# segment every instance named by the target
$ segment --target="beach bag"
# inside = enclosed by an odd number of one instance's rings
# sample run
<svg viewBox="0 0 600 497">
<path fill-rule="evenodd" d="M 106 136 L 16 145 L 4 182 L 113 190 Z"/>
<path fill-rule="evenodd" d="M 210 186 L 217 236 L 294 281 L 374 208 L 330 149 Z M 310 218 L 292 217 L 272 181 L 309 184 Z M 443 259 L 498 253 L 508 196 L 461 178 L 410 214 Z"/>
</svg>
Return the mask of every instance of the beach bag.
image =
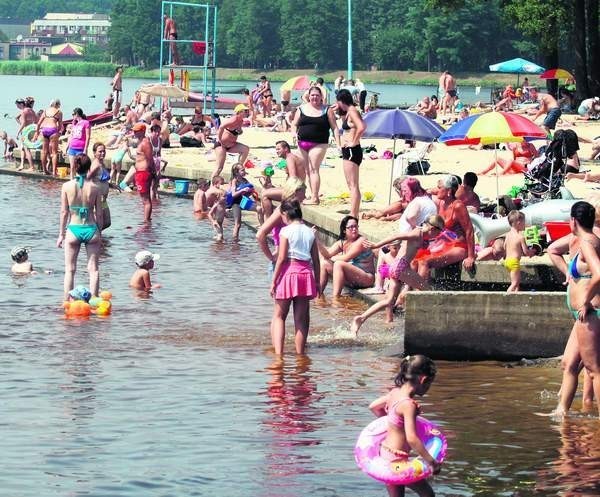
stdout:
<svg viewBox="0 0 600 497">
<path fill-rule="evenodd" d="M 407 175 L 421 175 L 421 170 L 426 174 L 430 168 L 430 163 L 426 160 L 422 160 L 419 162 L 417 161 L 413 162 L 409 162 L 406 168 L 405 173 Z"/>
<path fill-rule="evenodd" d="M 202 147 L 204 146 L 202 142 L 193 137 L 185 136 L 181 136 L 180 141 L 180 146 L 183 147 Z"/>
</svg>

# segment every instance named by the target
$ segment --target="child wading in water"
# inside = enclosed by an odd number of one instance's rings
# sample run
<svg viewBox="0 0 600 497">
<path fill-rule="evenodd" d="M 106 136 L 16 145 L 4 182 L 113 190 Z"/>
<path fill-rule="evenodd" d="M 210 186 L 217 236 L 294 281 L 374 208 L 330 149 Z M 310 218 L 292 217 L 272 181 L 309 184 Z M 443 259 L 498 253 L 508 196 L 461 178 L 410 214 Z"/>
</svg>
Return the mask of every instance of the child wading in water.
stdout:
<svg viewBox="0 0 600 497">
<path fill-rule="evenodd" d="M 137 253 L 135 257 L 135 262 L 138 268 L 131 277 L 129 286 L 139 290 L 149 291 L 155 288 L 160 288 L 159 284 L 152 285 L 150 278 L 150 270 L 154 268 L 154 262 L 160 259 L 159 254 L 154 254 L 146 250 L 144 250 Z"/>
<path fill-rule="evenodd" d="M 33 269 L 32 264 L 29 260 L 29 250 L 27 247 L 17 246 L 12 249 L 11 253 L 11 257 L 14 262 L 11 268 L 11 272 L 14 274 L 29 274 L 34 272 Z"/>
<path fill-rule="evenodd" d="M 419 249 L 424 247 L 425 242 L 439 235 L 444 230 L 444 220 L 438 215 L 432 215 L 420 226 L 415 228 L 408 232 L 395 235 L 375 244 L 368 241 L 363 242 L 364 246 L 370 248 L 378 248 L 399 240 L 403 241 L 396 257 L 389 267 L 389 285 L 385 298 L 373 305 L 362 314 L 354 318 L 351 325 L 351 330 L 357 335 L 362 324 L 371 316 L 382 309 L 387 308 L 387 322 L 391 322 L 393 318 L 393 307 L 404 283 L 411 287 L 423 290 L 427 288 L 429 283 L 410 267 L 411 262 Z"/>
<path fill-rule="evenodd" d="M 291 303 L 293 303 L 295 334 L 295 346 L 297 354 L 304 354 L 309 328 L 309 300 L 315 298 L 318 293 L 317 283 L 320 271 L 318 251 L 313 231 L 303 223 L 300 204 L 297 200 L 287 201 L 282 202 L 280 208 L 286 226 L 280 230 L 280 242 L 270 292 L 275 301 L 275 306 L 271 328 L 271 336 L 276 355 L 282 355 L 283 351 L 285 335 L 285 323 Z"/>
<path fill-rule="evenodd" d="M 436 367 L 432 360 L 423 355 L 405 356 L 401 363 L 399 372 L 394 381 L 396 386 L 387 394 L 377 399 L 369 405 L 369 409 L 378 417 L 387 416 L 388 424 L 387 435 L 381 444 L 380 455 L 388 461 L 402 461 L 408 459 L 411 449 L 424 459 L 433 469 L 434 474 L 438 474 L 441 469 L 441 465 L 427 450 L 417 435 L 416 424 L 416 418 L 421 412 L 420 405 L 412 398 L 416 396 L 422 396 L 426 394 L 434 380 L 436 373 Z M 425 479 L 406 486 L 422 497 L 434 497 L 434 491 Z M 403 497 L 405 493 L 405 486 L 385 484 L 390 497 Z"/>
<path fill-rule="evenodd" d="M 521 278 L 520 265 L 520 260 L 524 255 L 531 256 L 535 255 L 535 251 L 527 247 L 523 231 L 525 228 L 525 215 L 519 211 L 514 210 L 509 212 L 508 217 L 508 221 L 511 228 L 506 236 L 505 243 L 505 250 L 506 252 L 504 264 L 505 268 L 509 271 L 511 283 L 506 293 L 515 293 L 519 291 Z"/>
</svg>

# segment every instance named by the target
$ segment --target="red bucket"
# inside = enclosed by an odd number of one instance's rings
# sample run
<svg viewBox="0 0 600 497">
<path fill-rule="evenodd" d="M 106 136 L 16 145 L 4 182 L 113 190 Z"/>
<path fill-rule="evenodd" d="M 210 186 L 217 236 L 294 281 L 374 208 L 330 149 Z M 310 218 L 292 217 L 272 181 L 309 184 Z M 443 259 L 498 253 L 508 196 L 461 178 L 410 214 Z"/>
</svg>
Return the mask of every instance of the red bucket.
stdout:
<svg viewBox="0 0 600 497">
<path fill-rule="evenodd" d="M 545 222 L 544 225 L 546 228 L 547 234 L 551 241 L 553 241 L 563 237 L 571 233 L 569 222 L 565 221 L 562 222 L 557 221 L 553 222 Z"/>
</svg>

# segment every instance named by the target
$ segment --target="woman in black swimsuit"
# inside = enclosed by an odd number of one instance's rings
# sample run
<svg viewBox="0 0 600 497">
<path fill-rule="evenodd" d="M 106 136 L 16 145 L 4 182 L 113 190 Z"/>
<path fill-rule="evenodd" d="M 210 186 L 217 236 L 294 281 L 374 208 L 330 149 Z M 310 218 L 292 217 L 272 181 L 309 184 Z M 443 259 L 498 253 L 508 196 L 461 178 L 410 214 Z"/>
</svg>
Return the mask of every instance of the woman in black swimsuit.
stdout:
<svg viewBox="0 0 600 497">
<path fill-rule="evenodd" d="M 342 135 L 341 139 L 342 147 L 343 167 L 346 180 L 350 193 L 350 215 L 355 217 L 359 216 L 361 197 L 359 186 L 359 167 L 363 159 L 363 152 L 360 143 L 360 139 L 366 129 L 366 126 L 354 104 L 354 101 L 350 92 L 345 89 L 341 89 L 336 96 L 338 112 L 342 118 Z"/>
<path fill-rule="evenodd" d="M 243 165 L 245 164 L 249 151 L 249 147 L 238 142 L 238 136 L 242 134 L 242 126 L 248 110 L 247 106 L 243 104 L 238 104 L 234 110 L 234 115 L 224 121 L 219 128 L 217 135 L 217 139 L 214 146 L 214 151 L 216 158 L 216 164 L 211 178 L 221 174 L 226 158 L 227 153 L 236 153 L 240 155 L 239 159 L 239 163 Z"/>
</svg>

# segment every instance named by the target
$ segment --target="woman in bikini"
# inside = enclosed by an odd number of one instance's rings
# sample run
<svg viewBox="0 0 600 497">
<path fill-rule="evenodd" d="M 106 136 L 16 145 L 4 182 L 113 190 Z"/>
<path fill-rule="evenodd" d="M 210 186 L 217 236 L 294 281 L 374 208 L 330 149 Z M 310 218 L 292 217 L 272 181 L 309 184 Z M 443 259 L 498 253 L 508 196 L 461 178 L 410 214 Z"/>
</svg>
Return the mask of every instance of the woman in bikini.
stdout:
<svg viewBox="0 0 600 497">
<path fill-rule="evenodd" d="M 240 155 L 238 162 L 244 166 L 249 152 L 249 147 L 238 142 L 238 136 L 242 134 L 242 128 L 248 109 L 246 105 L 242 104 L 238 104 L 234 109 L 234 115 L 223 121 L 218 129 L 217 136 L 214 146 L 214 151 L 216 159 L 216 165 L 211 178 L 221 174 L 226 159 L 227 153 L 236 153 Z"/>
<path fill-rule="evenodd" d="M 27 97 L 24 99 L 18 99 L 14 102 L 19 110 L 19 113 L 16 117 L 19 127 L 16 136 L 20 144 L 20 149 L 22 152 L 20 165 L 18 170 L 22 170 L 24 167 L 24 159 L 28 161 L 29 166 L 28 170 L 33 172 L 35 170 L 31 151 L 25 144 L 25 140 L 27 137 L 21 135 L 23 130 L 31 124 L 37 123 L 38 119 L 36 112 L 33 109 L 34 101 L 33 97 Z"/>
<path fill-rule="evenodd" d="M 101 231 L 107 229 L 111 224 L 111 215 L 107 200 L 110 188 L 110 183 L 111 175 L 109 171 L 105 169 L 104 164 L 106 153 L 106 148 L 103 142 L 96 142 L 93 146 L 93 153 L 94 155 L 90 169 L 87 175 L 86 179 L 94 181 L 99 187 L 102 200 L 102 214 L 103 221 Z"/>
<path fill-rule="evenodd" d="M 358 219 L 353 216 L 345 216 L 340 223 L 340 229 L 339 240 L 327 249 L 319 240 L 317 246 L 322 257 L 320 275 L 320 290 L 322 294 L 331 275 L 333 279 L 333 297 L 337 299 L 341 294 L 344 286 L 348 285 L 354 288 L 367 288 L 373 286 L 375 279 L 375 260 L 372 250 L 363 246 L 365 239 L 358 231 Z"/>
<path fill-rule="evenodd" d="M 314 85 L 309 91 L 309 103 L 301 105 L 298 109 L 292 122 L 292 133 L 296 135 L 298 148 L 308 168 L 307 173 L 311 190 L 311 200 L 305 204 L 319 205 L 320 178 L 319 169 L 328 147 L 330 130 L 333 130 L 337 146 L 341 149 L 340 135 L 336 123 L 333 109 L 323 104 L 323 96 L 321 90 Z"/>
<path fill-rule="evenodd" d="M 367 128 L 354 104 L 354 101 L 350 92 L 345 89 L 341 89 L 336 96 L 338 113 L 342 116 L 342 152 L 344 173 L 350 193 L 350 214 L 355 217 L 358 217 L 360 208 L 361 196 L 359 185 L 359 168 L 363 159 L 363 152 L 360 143 L 361 136 Z"/>
<path fill-rule="evenodd" d="M 74 281 L 77 264 L 77 258 L 82 244 L 86 244 L 86 249 L 88 261 L 89 287 L 93 296 L 97 296 L 99 291 L 99 278 L 98 259 L 101 247 L 101 232 L 99 228 L 103 226 L 101 192 L 96 184 L 92 181 L 85 181 L 91 166 L 91 160 L 87 155 L 81 154 L 75 158 L 76 170 L 77 174 L 76 178 L 67 182 L 62 186 L 61 195 L 61 209 L 59 235 L 56 243 L 59 248 L 64 246 L 65 258 L 64 297 L 67 301 L 69 292 L 74 288 Z"/>
<path fill-rule="evenodd" d="M 600 297 L 599 293 L 600 283 L 600 239 L 593 232 L 596 214 L 594 207 L 587 202 L 578 201 L 571 208 L 570 228 L 573 234 L 571 239 L 569 252 L 574 255 L 567 268 L 567 276 L 569 284 L 567 292 L 567 305 L 575 320 L 573 327 L 566 346 L 561 364 L 563 368 L 563 377 L 559 404 L 554 414 L 560 417 L 564 416 L 570 408 L 577 388 L 579 373 L 583 365 L 591 377 L 594 394 L 600 413 Z"/>
<path fill-rule="evenodd" d="M 33 141 L 36 141 L 40 133 L 43 138 L 43 142 L 41 156 L 42 167 L 45 174 L 57 174 L 59 139 L 63 129 L 63 116 L 60 107 L 60 99 L 53 99 L 48 107 L 42 114 L 38 122 L 36 133 Z M 47 162 L 48 157 L 48 153 L 50 153 L 52 164 L 52 172 L 50 172 Z"/>
</svg>

